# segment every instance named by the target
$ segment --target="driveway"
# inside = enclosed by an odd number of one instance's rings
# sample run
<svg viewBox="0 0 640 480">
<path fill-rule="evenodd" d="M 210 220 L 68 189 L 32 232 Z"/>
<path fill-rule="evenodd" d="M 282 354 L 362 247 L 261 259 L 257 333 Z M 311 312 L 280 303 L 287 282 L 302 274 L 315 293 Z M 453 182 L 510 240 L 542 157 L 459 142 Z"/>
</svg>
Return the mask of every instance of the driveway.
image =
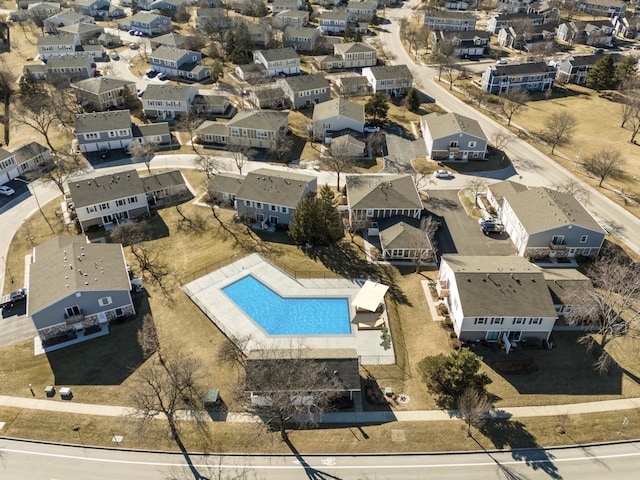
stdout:
<svg viewBox="0 0 640 480">
<path fill-rule="evenodd" d="M 385 131 L 385 135 L 387 150 L 383 172 L 388 173 L 400 174 L 405 173 L 415 173 L 411 164 L 412 159 L 418 156 L 426 156 L 426 147 L 422 139 L 415 140 L 411 138 L 407 138 L 398 132 L 397 133 L 392 129 Z"/>
<path fill-rule="evenodd" d="M 23 302 L 11 308 L 6 308 L 1 310 L 0 325 L 0 349 L 10 345 L 34 338 L 37 334 L 34 324 L 30 317 L 26 315 L 26 303 Z"/>
<path fill-rule="evenodd" d="M 426 208 L 431 212 L 444 219 L 442 228 L 438 231 L 437 238 L 439 254 L 456 253 L 463 255 L 489 255 L 493 256 L 516 255 L 515 247 L 506 233 L 499 235 L 493 234 L 487 237 L 482 233 L 476 220 L 468 215 L 459 200 L 457 190 L 433 190 L 429 189 L 430 198 L 426 202 Z"/>
</svg>

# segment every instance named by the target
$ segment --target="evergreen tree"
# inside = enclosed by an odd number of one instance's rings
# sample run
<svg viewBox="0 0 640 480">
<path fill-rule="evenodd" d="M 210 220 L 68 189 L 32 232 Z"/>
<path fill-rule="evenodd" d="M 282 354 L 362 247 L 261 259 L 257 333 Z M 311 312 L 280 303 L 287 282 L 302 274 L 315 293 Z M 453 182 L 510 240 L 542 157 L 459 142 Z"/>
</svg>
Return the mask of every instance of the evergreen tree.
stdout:
<svg viewBox="0 0 640 480">
<path fill-rule="evenodd" d="M 235 31 L 229 31 L 233 33 L 233 37 L 235 44 L 232 51 L 232 63 L 243 64 L 250 63 L 252 60 L 252 56 L 254 47 L 248 27 L 246 23 L 242 22 L 237 25 Z"/>
<path fill-rule="evenodd" d="M 19 92 L 20 96 L 25 97 L 40 94 L 44 91 L 42 86 L 35 78 L 32 72 L 27 68 L 25 73 L 22 78 L 19 85 Z"/>
<path fill-rule="evenodd" d="M 298 204 L 292 216 L 292 220 L 289 226 L 289 234 L 298 245 L 310 244 L 324 246 L 337 242 L 343 235 L 342 227 L 336 201 L 333 193 L 329 187 L 325 185 L 321 189 L 318 196 L 310 193 Z"/>
<path fill-rule="evenodd" d="M 619 84 L 635 76 L 637 72 L 638 64 L 638 59 L 631 55 L 627 55 L 618 64 L 615 68 L 615 81 Z"/>
<path fill-rule="evenodd" d="M 345 42 L 349 42 L 351 41 L 353 36 L 352 32 L 351 27 L 347 24 L 344 31 L 343 38 Z"/>
<path fill-rule="evenodd" d="M 211 78 L 213 82 L 217 82 L 224 74 L 224 68 L 222 63 L 220 59 L 215 59 L 211 65 Z"/>
<path fill-rule="evenodd" d="M 409 91 L 405 99 L 405 106 L 409 111 L 413 112 L 419 109 L 421 104 L 418 92 L 413 86 Z"/>
<path fill-rule="evenodd" d="M 353 41 L 356 42 L 362 42 L 362 35 L 359 29 L 356 29 L 354 34 L 353 37 Z"/>
<path fill-rule="evenodd" d="M 609 89 L 614 86 L 616 78 L 616 72 L 612 56 L 610 55 L 604 55 L 603 57 L 597 60 L 593 68 L 588 73 L 586 81 L 586 86 L 595 90 L 598 91 L 605 89 Z"/>
<path fill-rule="evenodd" d="M 131 10 L 134 15 L 139 12 L 140 8 L 137 0 L 132 0 L 131 3 Z"/>
<path fill-rule="evenodd" d="M 338 205 L 334 193 L 326 183 L 321 189 L 318 199 L 318 207 L 320 219 L 322 223 L 321 232 L 324 238 L 322 243 L 327 245 L 335 243 L 343 237 L 343 227 L 337 207 Z"/>
<path fill-rule="evenodd" d="M 365 111 L 366 115 L 373 117 L 373 121 L 386 118 L 389 107 L 387 100 L 386 94 L 379 92 L 375 92 L 365 104 Z"/>
</svg>

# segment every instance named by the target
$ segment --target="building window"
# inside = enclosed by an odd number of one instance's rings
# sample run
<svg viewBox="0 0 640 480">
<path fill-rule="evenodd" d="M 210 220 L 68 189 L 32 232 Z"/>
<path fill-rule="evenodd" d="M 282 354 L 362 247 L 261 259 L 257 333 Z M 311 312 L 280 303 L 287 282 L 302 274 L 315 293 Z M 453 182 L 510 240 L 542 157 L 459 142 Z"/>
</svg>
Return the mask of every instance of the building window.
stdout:
<svg viewBox="0 0 640 480">
<path fill-rule="evenodd" d="M 476 146 L 476 142 L 474 141 L 470 141 L 468 144 L 469 147 L 471 148 L 475 148 Z"/>
<path fill-rule="evenodd" d="M 99 137 L 98 133 L 86 133 L 85 135 L 84 133 L 84 138 L 87 140 L 98 139 Z"/>
<path fill-rule="evenodd" d="M 270 210 L 275 212 L 276 210 L 277 212 L 277 206 L 275 205 L 270 205 Z"/>
<path fill-rule="evenodd" d="M 81 311 L 79 307 L 77 306 L 73 306 L 71 307 L 66 307 L 65 310 L 65 314 L 67 318 L 69 318 L 75 316 L 80 315 Z"/>
<path fill-rule="evenodd" d="M 516 317 L 515 319 L 514 317 L 513 324 L 519 325 L 517 324 L 523 324 L 524 322 L 524 318 L 522 317 Z"/>
<path fill-rule="evenodd" d="M 580 239 L 580 243 L 585 243 L 587 241 L 588 237 L 588 235 L 582 235 Z"/>
<path fill-rule="evenodd" d="M 136 197 L 131 197 L 127 199 L 130 204 L 132 203 L 136 203 L 138 202 L 138 198 Z"/>
<path fill-rule="evenodd" d="M 449 147 L 453 147 L 454 148 L 458 147 L 458 142 L 456 141 L 451 141 L 449 145 Z"/>
<path fill-rule="evenodd" d="M 100 210 L 105 210 L 109 208 L 109 202 L 104 203 L 99 205 Z"/>
<path fill-rule="evenodd" d="M 474 324 L 483 325 L 487 323 L 487 318 L 485 317 L 479 317 L 474 320 Z"/>
<path fill-rule="evenodd" d="M 491 319 L 491 324 L 502 324 L 503 322 L 503 318 L 499 317 L 494 317 L 492 318 Z"/>
<path fill-rule="evenodd" d="M 540 324 L 542 320 L 541 318 L 533 318 L 529 319 L 529 324 Z"/>
<path fill-rule="evenodd" d="M 564 236 L 562 235 L 554 235 L 552 238 L 552 244 L 557 245 L 562 245 L 564 242 Z"/>
<path fill-rule="evenodd" d="M 262 203 L 260 202 L 256 202 L 256 208 L 262 209 Z"/>
<path fill-rule="evenodd" d="M 117 206 L 121 206 L 125 205 L 125 200 L 123 199 L 118 199 L 120 200 L 116 200 L 116 204 Z"/>
<path fill-rule="evenodd" d="M 281 207 L 281 213 L 287 214 L 288 212 L 288 208 L 286 207 Z"/>
<path fill-rule="evenodd" d="M 113 304 L 112 297 L 108 296 L 107 296 L 98 299 L 99 306 L 103 307 L 111 304 L 112 302 Z"/>
<path fill-rule="evenodd" d="M 92 213 L 96 211 L 96 207 L 94 206 L 90 206 L 86 208 L 87 212 L 88 213 Z"/>
<path fill-rule="evenodd" d="M 116 132 L 114 131 L 109 131 L 108 134 L 109 137 L 112 138 L 116 136 Z"/>
</svg>

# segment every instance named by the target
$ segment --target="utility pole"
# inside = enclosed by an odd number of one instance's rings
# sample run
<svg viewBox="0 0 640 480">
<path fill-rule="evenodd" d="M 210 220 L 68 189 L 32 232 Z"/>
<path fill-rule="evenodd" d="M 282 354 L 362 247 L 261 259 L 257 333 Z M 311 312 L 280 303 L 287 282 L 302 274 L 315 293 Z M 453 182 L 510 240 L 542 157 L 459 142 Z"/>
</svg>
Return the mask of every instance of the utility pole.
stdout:
<svg viewBox="0 0 640 480">
<path fill-rule="evenodd" d="M 583 148 L 583 146 L 581 146 L 579 152 L 576 156 L 576 160 L 574 164 L 573 172 L 575 172 L 576 171 Z"/>
</svg>

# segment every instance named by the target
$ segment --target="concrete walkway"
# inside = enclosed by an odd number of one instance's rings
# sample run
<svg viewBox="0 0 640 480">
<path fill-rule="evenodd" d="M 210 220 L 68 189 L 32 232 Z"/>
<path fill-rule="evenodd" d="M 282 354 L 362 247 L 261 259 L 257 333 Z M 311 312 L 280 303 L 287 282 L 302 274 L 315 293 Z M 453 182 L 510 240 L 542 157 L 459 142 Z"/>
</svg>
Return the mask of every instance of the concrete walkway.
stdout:
<svg viewBox="0 0 640 480">
<path fill-rule="evenodd" d="M 640 408 L 640 398 L 622 399 L 584 403 L 544 406 L 508 407 L 497 409 L 490 414 L 494 417 L 499 418 L 520 418 L 529 417 L 567 415 L 629 410 Z M 399 421 L 431 421 L 460 420 L 457 411 L 429 410 L 403 411 L 389 411 L 359 412 L 335 412 L 327 414 L 321 419 L 321 423 L 353 424 L 381 423 Z M 79 403 L 72 401 L 4 396 L 0 396 L 0 406 L 9 407 L 86 415 L 117 417 L 132 415 L 134 411 L 125 407 Z M 205 415 L 206 419 L 212 421 L 222 421 L 240 423 L 259 421 L 256 417 L 241 413 L 222 413 L 217 415 Z M 182 419 L 188 419 L 193 418 L 189 412 L 183 412 Z"/>
</svg>

